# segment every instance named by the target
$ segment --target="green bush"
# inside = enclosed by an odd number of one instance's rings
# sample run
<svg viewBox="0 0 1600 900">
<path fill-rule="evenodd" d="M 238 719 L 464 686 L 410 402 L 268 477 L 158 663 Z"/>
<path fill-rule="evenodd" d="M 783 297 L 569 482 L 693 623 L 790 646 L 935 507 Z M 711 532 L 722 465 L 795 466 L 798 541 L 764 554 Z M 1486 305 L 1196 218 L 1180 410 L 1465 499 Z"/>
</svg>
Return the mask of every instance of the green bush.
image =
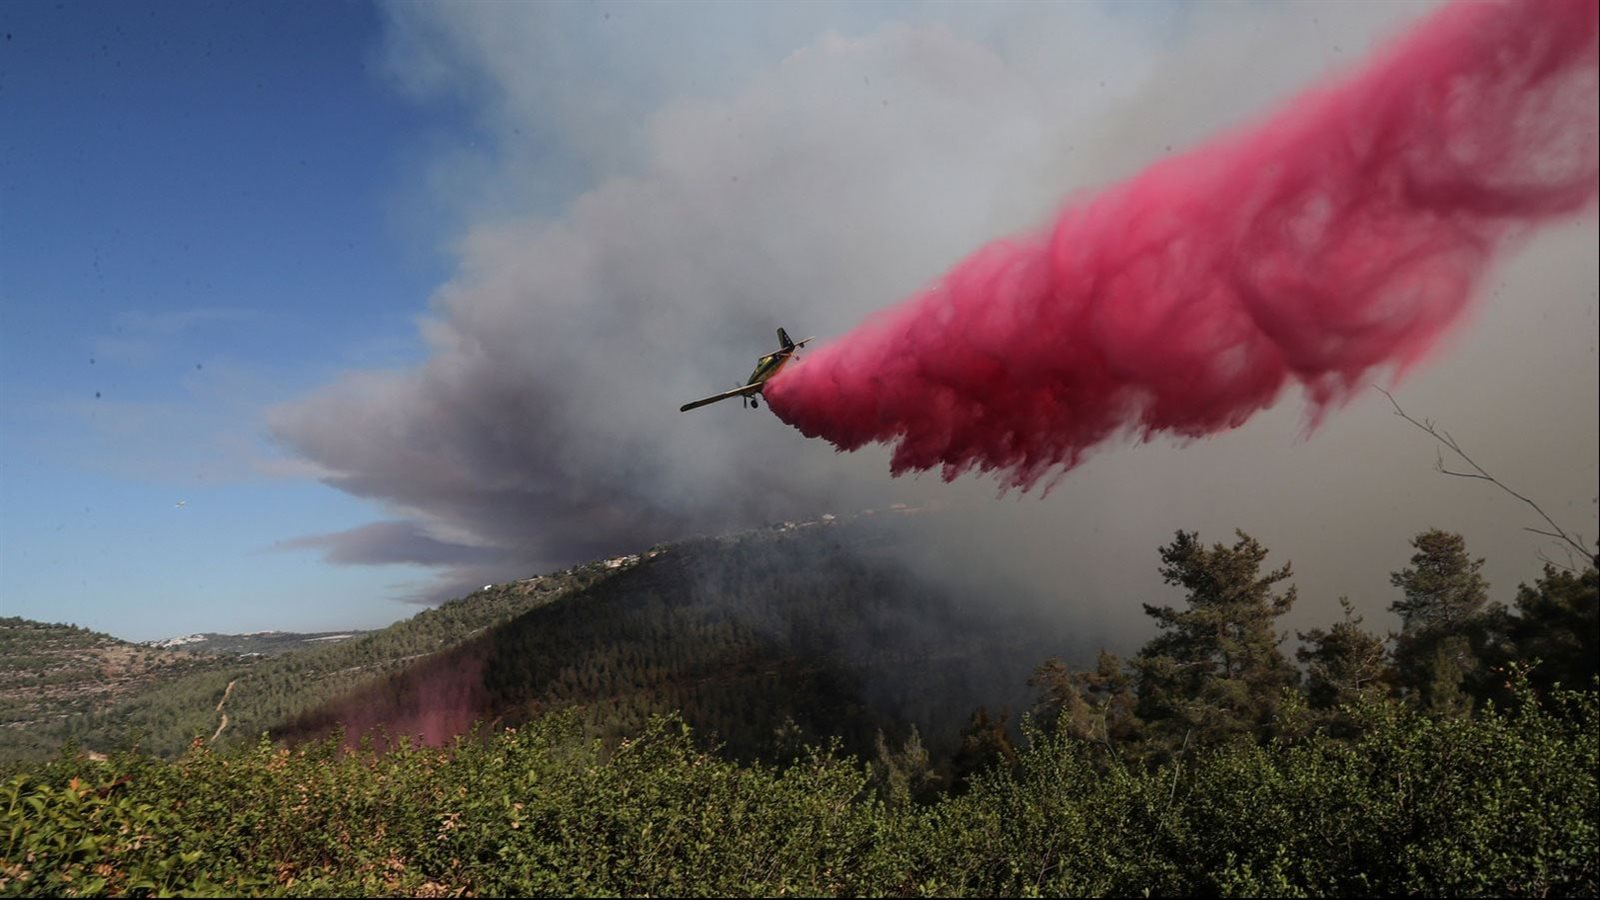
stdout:
<svg viewBox="0 0 1600 900">
<path fill-rule="evenodd" d="M 98 762 L 68 754 L 7 780 L 0 795 L 0 895 L 238 894 L 299 896 L 590 895 L 1280 895 L 1401 894 L 1591 896 L 1597 891 L 1596 772 L 1600 724 L 1594 692 L 1558 692 L 1512 711 L 1438 720 L 1389 702 L 1345 711 L 1361 733 L 1349 741 L 1314 732 L 1261 745 L 1244 741 L 1179 755 L 1159 768 L 1124 760 L 1099 745 L 1035 729 L 1013 765 L 980 773 L 965 793 L 928 804 L 882 804 L 867 766 L 831 751 L 810 751 L 788 766 L 742 765 L 699 749 L 682 720 L 661 717 L 613 750 L 585 737 L 579 712 L 549 715 L 517 729 L 475 734 L 445 749 L 410 746 L 349 752 L 330 741 L 289 750 L 268 743 L 218 752 L 199 742 L 171 763 L 132 753 Z"/>
</svg>

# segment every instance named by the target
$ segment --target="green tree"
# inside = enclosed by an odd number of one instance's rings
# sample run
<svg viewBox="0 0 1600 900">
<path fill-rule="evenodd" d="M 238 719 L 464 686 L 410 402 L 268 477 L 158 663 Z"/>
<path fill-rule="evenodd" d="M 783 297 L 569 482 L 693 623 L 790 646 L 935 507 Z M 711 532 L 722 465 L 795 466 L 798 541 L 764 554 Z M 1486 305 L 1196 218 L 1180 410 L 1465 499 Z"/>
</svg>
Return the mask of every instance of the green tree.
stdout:
<svg viewBox="0 0 1600 900">
<path fill-rule="evenodd" d="M 1392 674 L 1387 664 L 1383 639 L 1361 628 L 1363 617 L 1356 615 L 1347 597 L 1339 599 L 1344 618 L 1329 628 L 1316 628 L 1306 632 L 1297 632 L 1297 637 L 1305 643 L 1296 653 L 1296 657 L 1306 668 L 1306 694 L 1312 708 L 1325 710 L 1381 696 L 1387 693 Z"/>
<path fill-rule="evenodd" d="M 1416 551 L 1411 558 L 1411 566 L 1391 575 L 1391 583 L 1404 591 L 1404 598 L 1391 604 L 1390 609 L 1401 617 L 1403 632 L 1418 632 L 1430 630 L 1458 631 L 1483 611 L 1487 602 L 1488 582 L 1479 574 L 1485 559 L 1470 560 L 1461 535 L 1430 528 L 1416 536 L 1411 542 Z"/>
<path fill-rule="evenodd" d="M 901 806 L 914 801 L 926 801 L 936 796 L 940 780 L 934 768 L 930 754 L 923 745 L 919 730 L 913 725 L 899 751 L 892 750 L 882 730 L 878 730 L 875 741 L 876 759 L 871 766 L 881 796 L 891 805 Z"/>
<path fill-rule="evenodd" d="M 957 794 L 966 791 L 979 773 L 995 767 L 1008 768 L 1015 764 L 1018 755 L 1007 733 L 1009 713 L 1003 710 L 998 717 L 992 717 L 986 707 L 979 707 L 974 713 L 968 725 L 962 729 L 958 748 L 951 762 L 952 772 L 950 783 Z"/>
<path fill-rule="evenodd" d="M 1210 743 L 1245 733 L 1265 737 L 1282 691 L 1296 682 L 1298 674 L 1279 648 L 1282 638 L 1274 629 L 1274 621 L 1290 609 L 1296 598 L 1295 587 L 1276 588 L 1293 574 L 1289 564 L 1263 574 L 1261 567 L 1268 551 L 1242 530 L 1232 547 L 1218 543 L 1207 549 L 1195 533 L 1179 531 L 1173 543 L 1160 549 L 1163 579 L 1186 590 L 1187 609 L 1145 604 L 1145 612 L 1155 619 L 1161 633 L 1145 645 L 1133 661 L 1139 715 L 1170 743 L 1186 742 L 1190 736 Z"/>
<path fill-rule="evenodd" d="M 1028 683 L 1040 692 L 1034 708 L 1034 718 L 1045 731 L 1063 733 L 1073 738 L 1095 744 L 1113 752 L 1121 745 L 1138 741 L 1142 734 L 1142 724 L 1134 711 L 1137 702 L 1132 679 L 1124 662 L 1115 654 L 1101 650 L 1095 670 L 1075 670 L 1056 657 L 1047 660 L 1037 668 Z"/>
<path fill-rule="evenodd" d="M 1541 577 L 1532 585 L 1520 584 L 1514 603 L 1515 614 L 1500 615 L 1496 629 L 1502 636 L 1493 654 L 1499 668 L 1509 661 L 1536 662 L 1529 675 L 1532 685 L 1546 692 L 1557 684 L 1576 689 L 1595 689 L 1595 679 L 1600 676 L 1600 573 L 1592 566 L 1581 572 L 1561 571 L 1547 564 Z M 1495 696 L 1503 692 L 1503 684 L 1497 680 Z"/>
<path fill-rule="evenodd" d="M 1336 733 L 1350 734 L 1353 723 L 1346 709 L 1386 697 L 1391 689 L 1393 674 L 1388 662 L 1383 639 L 1361 628 L 1362 616 L 1356 615 L 1348 598 L 1340 597 L 1343 619 L 1326 629 L 1318 628 L 1296 634 L 1303 644 L 1296 652 L 1296 657 L 1306 670 L 1305 690 L 1308 703 L 1320 722 L 1333 728 Z"/>
<path fill-rule="evenodd" d="M 1413 538 L 1414 553 L 1409 567 L 1391 574 L 1391 583 L 1403 591 L 1403 598 L 1392 603 L 1389 610 L 1399 615 L 1403 626 L 1395 644 L 1394 657 L 1398 680 L 1408 695 L 1419 707 L 1435 713 L 1458 714 L 1471 708 L 1467 682 L 1483 673 L 1482 650 L 1489 639 L 1492 611 L 1488 601 L 1488 583 L 1480 573 L 1484 559 L 1471 560 L 1460 535 L 1430 528 Z"/>
</svg>

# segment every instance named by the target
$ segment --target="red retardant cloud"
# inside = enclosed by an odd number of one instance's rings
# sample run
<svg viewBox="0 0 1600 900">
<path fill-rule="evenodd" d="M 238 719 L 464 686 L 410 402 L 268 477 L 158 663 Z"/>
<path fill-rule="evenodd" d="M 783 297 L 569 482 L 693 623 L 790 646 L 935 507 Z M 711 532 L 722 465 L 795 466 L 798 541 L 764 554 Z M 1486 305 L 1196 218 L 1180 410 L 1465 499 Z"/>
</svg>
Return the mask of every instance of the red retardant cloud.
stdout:
<svg viewBox="0 0 1600 900">
<path fill-rule="evenodd" d="M 1597 192 L 1597 5 L 1594 0 L 1510 0 L 1446 5 L 1339 83 L 1303 93 L 1265 121 L 1160 163 L 1084 202 L 1071 204 L 1041 233 L 991 243 L 954 267 L 937 284 L 788 367 L 765 388 L 771 408 L 783 421 L 846 452 L 877 441 L 893 443 L 892 473 L 941 467 L 946 481 L 974 468 L 1024 490 L 1083 461 L 1086 451 L 1115 435 L 1200 437 L 1235 427 L 1274 402 L 1290 381 L 1304 385 L 1315 420 L 1384 366 L 1399 374 L 1422 358 L 1463 311 L 1492 258 L 1534 227 L 1587 208 Z"/>
</svg>

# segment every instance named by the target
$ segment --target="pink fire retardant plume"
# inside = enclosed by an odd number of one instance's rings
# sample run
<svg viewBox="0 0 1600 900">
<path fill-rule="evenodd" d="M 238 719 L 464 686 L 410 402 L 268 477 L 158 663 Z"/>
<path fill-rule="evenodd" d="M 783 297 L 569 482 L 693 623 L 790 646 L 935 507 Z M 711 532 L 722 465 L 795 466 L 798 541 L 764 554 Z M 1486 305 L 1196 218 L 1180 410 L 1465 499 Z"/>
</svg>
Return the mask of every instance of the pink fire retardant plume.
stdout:
<svg viewBox="0 0 1600 900">
<path fill-rule="evenodd" d="M 1383 367 L 1398 375 L 1423 358 L 1463 311 L 1492 258 L 1535 226 L 1588 208 L 1598 193 L 1596 0 L 1458 2 L 1440 9 L 1341 82 L 1303 93 L 1267 120 L 1155 165 L 1093 198 L 1068 205 L 1046 231 L 984 246 L 926 290 L 785 369 L 765 390 L 780 419 L 847 452 L 872 442 L 893 442 L 892 473 L 941 467 L 946 481 L 974 467 L 1025 490 L 1082 462 L 1087 451 L 1114 435 L 1201 437 L 1239 426 L 1295 381 L 1306 388 L 1313 423 Z"/>
</svg>

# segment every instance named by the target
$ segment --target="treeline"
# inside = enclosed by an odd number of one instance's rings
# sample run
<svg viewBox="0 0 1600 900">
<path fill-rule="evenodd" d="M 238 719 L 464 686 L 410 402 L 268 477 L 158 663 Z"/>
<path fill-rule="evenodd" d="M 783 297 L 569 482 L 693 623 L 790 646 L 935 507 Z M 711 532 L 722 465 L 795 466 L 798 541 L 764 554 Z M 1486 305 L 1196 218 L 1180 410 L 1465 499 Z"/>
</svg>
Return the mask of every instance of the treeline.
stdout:
<svg viewBox="0 0 1600 900">
<path fill-rule="evenodd" d="M 1367 630 L 1346 599 L 1342 621 L 1298 634 L 1297 668 L 1284 653 L 1275 623 L 1297 600 L 1290 566 L 1264 571 L 1265 547 L 1242 531 L 1234 544 L 1204 546 L 1195 533 L 1181 532 L 1160 553 L 1163 579 L 1185 591 L 1185 607 L 1145 605 L 1159 632 L 1128 661 L 1103 652 L 1096 667 L 1080 670 L 1051 659 L 1032 678 L 1041 695 L 1035 711 L 1042 723 L 1125 754 L 1162 762 L 1192 746 L 1216 746 L 1240 738 L 1260 742 L 1309 728 L 1347 737 L 1357 731 L 1350 709 L 1391 701 L 1435 718 L 1463 717 L 1493 704 L 1510 702 L 1511 671 L 1520 665 L 1535 692 L 1546 693 L 1559 686 L 1594 691 L 1600 671 L 1600 579 L 1594 567 L 1566 571 L 1547 564 L 1534 585 L 1520 585 L 1511 607 L 1490 601 L 1480 559 L 1471 558 L 1460 535 L 1432 529 L 1413 538 L 1410 565 L 1390 575 L 1400 595 L 1388 608 L 1400 618 L 1401 629 L 1391 640 Z M 1304 711 L 1294 716 L 1282 715 L 1285 703 Z"/>
</svg>

